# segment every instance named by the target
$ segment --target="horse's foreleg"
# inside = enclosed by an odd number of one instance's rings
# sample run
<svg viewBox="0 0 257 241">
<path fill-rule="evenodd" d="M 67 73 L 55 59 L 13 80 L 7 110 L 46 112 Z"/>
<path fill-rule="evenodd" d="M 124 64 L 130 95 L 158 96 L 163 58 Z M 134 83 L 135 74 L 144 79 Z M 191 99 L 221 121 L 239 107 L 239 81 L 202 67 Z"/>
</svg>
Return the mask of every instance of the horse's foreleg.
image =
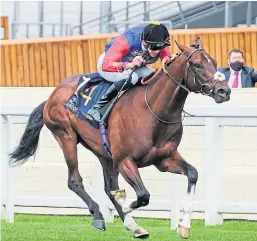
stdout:
<svg viewBox="0 0 257 241">
<path fill-rule="evenodd" d="M 164 172 L 168 172 L 182 174 L 186 175 L 188 179 L 188 183 L 187 196 L 185 205 L 183 209 L 183 218 L 179 224 L 179 226 L 177 230 L 179 234 L 180 235 L 184 238 L 189 238 L 190 230 L 190 224 L 191 216 L 193 212 L 193 202 L 195 193 L 195 189 L 198 177 L 198 173 L 195 167 L 194 167 L 186 162 L 180 154 L 177 151 L 173 153 L 172 157 L 158 162 L 154 165 L 161 171 Z"/>
<path fill-rule="evenodd" d="M 137 196 L 137 200 L 132 202 L 130 205 L 124 205 L 123 209 L 124 213 L 128 213 L 140 207 L 148 205 L 150 197 L 150 195 L 143 183 L 137 166 L 133 159 L 129 157 L 127 157 L 119 163 L 119 171 L 127 182 L 130 184 L 135 191 Z"/>
<path fill-rule="evenodd" d="M 94 201 L 92 199 L 89 194 L 85 191 L 84 186 L 82 182 L 83 181 L 78 169 L 77 148 L 77 143 L 76 134 L 72 131 L 68 132 L 58 131 L 60 132 L 55 132 L 54 136 L 60 145 L 63 151 L 64 155 L 68 168 L 68 187 L 80 197 L 87 205 L 91 214 L 95 217 L 93 221 L 92 226 L 97 229 L 103 231 L 105 230 L 105 224 L 103 216 L 99 209 L 99 205 Z"/>
<path fill-rule="evenodd" d="M 124 227 L 129 230 L 133 232 L 135 238 L 145 238 L 149 236 L 148 232 L 138 225 L 129 213 L 125 214 L 122 209 L 125 203 L 126 199 L 126 194 L 125 190 L 121 190 L 119 189 L 118 178 L 119 173 L 117 169 L 114 168 L 113 163 L 114 162 L 101 158 L 99 158 L 103 168 L 103 172 L 105 184 L 105 191 L 108 196 L 112 202 L 118 213 L 124 224 Z"/>
</svg>

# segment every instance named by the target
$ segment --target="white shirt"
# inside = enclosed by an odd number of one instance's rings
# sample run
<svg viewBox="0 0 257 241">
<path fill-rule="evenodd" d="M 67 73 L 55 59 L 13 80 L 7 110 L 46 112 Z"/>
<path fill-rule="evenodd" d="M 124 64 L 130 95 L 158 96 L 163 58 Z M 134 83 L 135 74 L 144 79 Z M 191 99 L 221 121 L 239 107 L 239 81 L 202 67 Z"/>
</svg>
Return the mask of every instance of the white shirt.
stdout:
<svg viewBox="0 0 257 241">
<path fill-rule="evenodd" d="M 232 88 L 233 83 L 236 77 L 235 72 L 231 67 L 230 69 L 230 74 L 229 81 L 228 83 L 230 88 Z M 238 82 L 239 80 L 238 84 L 238 88 L 242 88 L 241 78 L 242 68 L 239 72 L 238 77 Z"/>
</svg>

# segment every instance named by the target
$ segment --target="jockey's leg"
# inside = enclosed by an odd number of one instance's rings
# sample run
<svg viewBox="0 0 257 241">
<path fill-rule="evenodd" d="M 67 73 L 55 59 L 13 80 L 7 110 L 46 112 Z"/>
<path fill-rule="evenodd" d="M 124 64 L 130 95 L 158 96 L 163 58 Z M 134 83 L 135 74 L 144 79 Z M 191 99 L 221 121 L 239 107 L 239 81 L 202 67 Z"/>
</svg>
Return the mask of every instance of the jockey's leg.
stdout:
<svg viewBox="0 0 257 241">
<path fill-rule="evenodd" d="M 147 66 L 142 66 L 144 67 L 141 67 L 135 70 L 136 74 L 137 74 L 139 79 L 141 79 L 141 78 L 149 76 L 151 74 L 155 73 L 155 69 L 152 68 Z"/>
<path fill-rule="evenodd" d="M 125 85 L 123 89 L 124 90 L 129 89 L 137 83 L 138 79 L 147 76 L 155 71 L 155 70 L 147 66 L 144 66 L 136 69 L 132 75 L 131 74 L 132 70 L 131 69 L 123 71 L 124 72 L 106 72 L 102 70 L 102 64 L 105 54 L 104 52 L 99 58 L 98 61 L 97 65 L 97 69 L 100 75 L 106 80 L 114 83 L 108 90 L 106 94 L 102 96 L 102 98 L 89 110 L 87 114 L 91 115 L 96 121 L 100 122 L 101 118 L 101 114 L 100 114 L 99 110 L 107 104 L 116 96 L 123 86 L 126 81 L 127 81 L 126 87 Z M 129 78 L 130 74 L 132 76 Z"/>
<path fill-rule="evenodd" d="M 97 121 L 100 122 L 101 118 L 101 114 L 100 114 L 99 110 L 107 104 L 118 94 L 118 90 L 116 88 L 114 84 L 113 84 L 97 103 L 86 113 L 90 115 Z"/>
<path fill-rule="evenodd" d="M 111 101 L 118 93 L 121 89 L 127 80 L 127 82 L 125 86 L 124 86 L 123 90 L 130 88 L 137 83 L 138 79 L 138 74 L 134 73 L 130 76 L 132 70 L 128 70 L 121 73 L 111 72 L 101 72 L 102 77 L 107 80 L 113 82 L 114 82 L 108 90 L 96 104 L 89 110 L 87 114 L 91 115 L 96 121 L 100 122 L 101 118 L 101 114 L 100 114 L 99 110 Z"/>
</svg>

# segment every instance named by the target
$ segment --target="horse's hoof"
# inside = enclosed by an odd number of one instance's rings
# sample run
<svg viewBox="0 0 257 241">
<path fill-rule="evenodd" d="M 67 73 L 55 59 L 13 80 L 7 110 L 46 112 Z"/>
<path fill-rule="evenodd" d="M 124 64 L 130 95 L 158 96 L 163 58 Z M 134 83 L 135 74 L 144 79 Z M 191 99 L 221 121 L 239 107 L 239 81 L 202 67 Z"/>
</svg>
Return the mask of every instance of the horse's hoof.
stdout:
<svg viewBox="0 0 257 241">
<path fill-rule="evenodd" d="M 134 232 L 134 238 L 141 239 L 147 239 L 149 237 L 149 233 L 145 230 L 142 228 L 139 229 Z"/>
<path fill-rule="evenodd" d="M 103 220 L 93 220 L 92 225 L 92 227 L 100 231 L 105 231 L 106 229 L 105 225 L 105 221 Z"/>
<path fill-rule="evenodd" d="M 178 232 L 179 236 L 185 239 L 188 239 L 190 235 L 190 228 L 187 228 L 179 224 L 177 230 L 177 234 Z"/>
</svg>

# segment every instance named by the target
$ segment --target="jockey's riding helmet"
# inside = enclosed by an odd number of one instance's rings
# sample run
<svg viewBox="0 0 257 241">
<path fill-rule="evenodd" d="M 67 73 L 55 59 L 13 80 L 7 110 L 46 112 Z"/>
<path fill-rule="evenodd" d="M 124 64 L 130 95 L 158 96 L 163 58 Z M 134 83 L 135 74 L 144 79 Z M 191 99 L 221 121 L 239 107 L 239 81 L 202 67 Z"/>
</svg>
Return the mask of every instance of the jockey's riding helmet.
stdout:
<svg viewBox="0 0 257 241">
<path fill-rule="evenodd" d="M 149 49 L 154 50 L 160 50 L 167 46 L 169 46 L 171 45 L 169 41 L 170 39 L 169 33 L 167 28 L 166 27 L 166 26 L 161 23 L 157 23 L 155 22 L 147 25 L 144 29 L 142 33 L 142 40 L 144 40 L 148 46 Z"/>
</svg>

